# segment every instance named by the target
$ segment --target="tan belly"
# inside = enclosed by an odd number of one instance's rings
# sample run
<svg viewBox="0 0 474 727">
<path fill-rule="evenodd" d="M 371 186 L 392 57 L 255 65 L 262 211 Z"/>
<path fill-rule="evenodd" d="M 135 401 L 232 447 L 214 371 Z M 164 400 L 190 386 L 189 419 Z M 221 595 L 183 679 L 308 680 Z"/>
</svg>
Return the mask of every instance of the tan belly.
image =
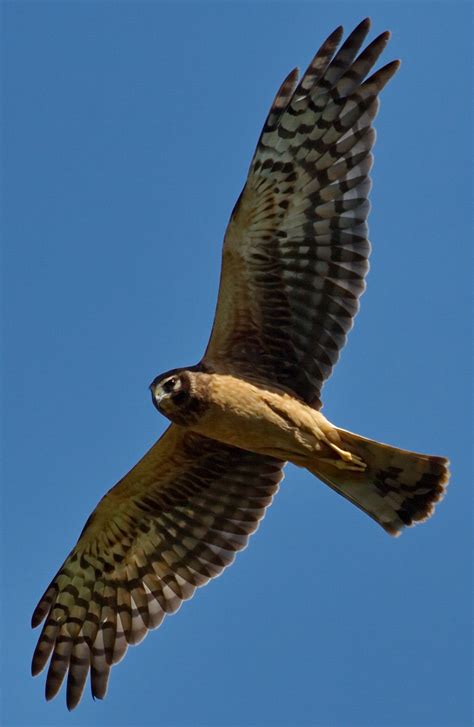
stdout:
<svg viewBox="0 0 474 727">
<path fill-rule="evenodd" d="M 327 435 L 333 428 L 323 415 L 288 395 L 262 388 L 231 376 L 214 374 L 208 392 L 208 408 L 197 424 L 193 425 L 192 429 L 204 435 L 237 447 L 283 459 L 297 460 L 299 455 L 304 457 L 311 453 L 322 452 L 328 448 L 324 441 Z"/>
</svg>

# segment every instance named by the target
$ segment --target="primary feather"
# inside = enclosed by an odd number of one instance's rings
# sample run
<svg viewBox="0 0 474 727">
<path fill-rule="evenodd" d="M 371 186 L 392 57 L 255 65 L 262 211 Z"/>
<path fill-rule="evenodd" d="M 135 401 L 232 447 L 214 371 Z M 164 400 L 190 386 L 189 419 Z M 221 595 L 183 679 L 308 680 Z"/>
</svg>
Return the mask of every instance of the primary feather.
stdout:
<svg viewBox="0 0 474 727">
<path fill-rule="evenodd" d="M 364 19 L 335 54 L 343 30 L 339 27 L 322 45 L 297 87 L 295 70 L 286 79 L 273 102 L 250 167 L 247 182 L 232 215 L 225 237 L 220 289 L 213 331 L 203 362 L 212 370 L 237 372 L 277 383 L 315 406 L 320 406 L 320 390 L 336 362 L 359 307 L 359 298 L 364 290 L 370 249 L 366 222 L 369 210 L 371 151 L 376 136 L 371 124 L 378 110 L 378 95 L 400 64 L 392 61 L 364 81 L 388 42 L 389 33 L 383 33 L 357 56 L 371 23 Z"/>
</svg>

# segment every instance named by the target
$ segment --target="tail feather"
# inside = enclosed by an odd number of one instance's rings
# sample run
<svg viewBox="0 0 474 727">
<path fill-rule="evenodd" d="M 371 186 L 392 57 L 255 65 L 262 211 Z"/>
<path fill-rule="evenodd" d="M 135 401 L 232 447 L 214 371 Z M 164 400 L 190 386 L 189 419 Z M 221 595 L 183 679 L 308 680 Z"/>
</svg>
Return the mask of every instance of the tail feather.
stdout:
<svg viewBox="0 0 474 727">
<path fill-rule="evenodd" d="M 433 513 L 435 504 L 443 498 L 449 478 L 448 460 L 442 457 L 421 454 L 397 448 L 371 440 L 341 429 L 337 428 L 342 448 L 361 458 L 366 463 L 366 469 L 362 471 L 345 470 L 327 461 L 317 461 L 307 468 L 325 483 L 365 512 L 383 527 L 389 534 L 397 536 L 405 526 L 409 526 L 428 519 Z"/>
</svg>

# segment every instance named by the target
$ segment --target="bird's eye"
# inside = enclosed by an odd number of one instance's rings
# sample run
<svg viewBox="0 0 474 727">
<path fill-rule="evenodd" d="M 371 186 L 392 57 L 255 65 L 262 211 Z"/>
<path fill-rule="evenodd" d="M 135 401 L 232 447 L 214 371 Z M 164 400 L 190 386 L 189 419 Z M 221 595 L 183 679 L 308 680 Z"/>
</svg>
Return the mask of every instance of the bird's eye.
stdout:
<svg viewBox="0 0 474 727">
<path fill-rule="evenodd" d="M 172 392 L 174 390 L 177 380 L 174 376 L 163 383 L 162 387 L 165 392 L 168 393 Z"/>
</svg>

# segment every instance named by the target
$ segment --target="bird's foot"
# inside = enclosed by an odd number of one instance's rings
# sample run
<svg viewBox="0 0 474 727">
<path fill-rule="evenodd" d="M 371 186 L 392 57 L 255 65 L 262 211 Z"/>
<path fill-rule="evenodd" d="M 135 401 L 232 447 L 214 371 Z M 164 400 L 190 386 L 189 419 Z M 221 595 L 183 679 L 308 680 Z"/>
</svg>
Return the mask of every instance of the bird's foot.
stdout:
<svg viewBox="0 0 474 727">
<path fill-rule="evenodd" d="M 329 446 L 335 451 L 336 451 L 340 458 L 339 460 L 327 460 L 336 467 L 340 469 L 358 471 L 363 471 L 368 467 L 362 458 L 355 454 L 339 447 L 335 444 L 329 441 Z"/>
</svg>

